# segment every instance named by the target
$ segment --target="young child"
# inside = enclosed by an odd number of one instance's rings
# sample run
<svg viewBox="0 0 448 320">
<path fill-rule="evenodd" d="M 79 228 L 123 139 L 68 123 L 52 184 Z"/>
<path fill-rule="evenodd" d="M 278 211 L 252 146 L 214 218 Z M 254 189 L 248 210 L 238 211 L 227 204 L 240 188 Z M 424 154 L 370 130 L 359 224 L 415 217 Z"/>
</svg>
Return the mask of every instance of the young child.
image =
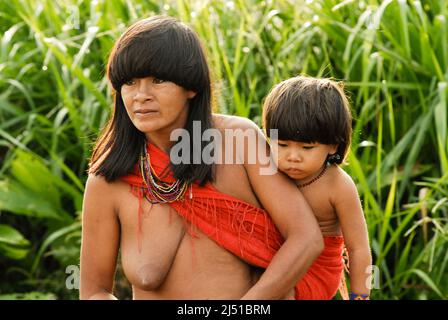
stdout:
<svg viewBox="0 0 448 320">
<path fill-rule="evenodd" d="M 340 168 L 347 154 L 351 140 L 351 115 L 347 98 L 339 84 L 331 80 L 297 76 L 284 81 L 275 86 L 267 96 L 263 108 L 263 125 L 270 139 L 270 129 L 278 129 L 278 141 L 271 140 L 271 146 L 278 168 L 294 180 L 312 208 L 320 226 L 325 242 L 325 250 L 310 269 L 320 269 L 319 273 L 306 274 L 311 279 L 304 279 L 317 291 L 321 290 L 332 293 L 332 298 L 336 293 L 341 279 L 342 261 L 342 252 L 344 243 L 348 252 L 350 280 L 350 299 L 360 300 L 369 299 L 370 286 L 370 267 L 372 262 L 367 229 L 360 201 L 355 184 L 349 175 Z M 331 263 L 329 253 L 336 253 L 339 258 Z"/>
</svg>

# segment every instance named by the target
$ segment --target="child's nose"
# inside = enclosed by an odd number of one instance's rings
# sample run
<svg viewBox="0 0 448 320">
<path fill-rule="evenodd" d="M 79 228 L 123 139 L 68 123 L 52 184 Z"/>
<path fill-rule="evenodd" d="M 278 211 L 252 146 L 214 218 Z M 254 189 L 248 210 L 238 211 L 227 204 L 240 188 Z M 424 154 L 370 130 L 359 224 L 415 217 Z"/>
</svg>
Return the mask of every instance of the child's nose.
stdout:
<svg viewBox="0 0 448 320">
<path fill-rule="evenodd" d="M 288 155 L 287 160 L 293 162 L 301 162 L 302 160 L 301 156 L 299 152 L 290 152 Z"/>
</svg>

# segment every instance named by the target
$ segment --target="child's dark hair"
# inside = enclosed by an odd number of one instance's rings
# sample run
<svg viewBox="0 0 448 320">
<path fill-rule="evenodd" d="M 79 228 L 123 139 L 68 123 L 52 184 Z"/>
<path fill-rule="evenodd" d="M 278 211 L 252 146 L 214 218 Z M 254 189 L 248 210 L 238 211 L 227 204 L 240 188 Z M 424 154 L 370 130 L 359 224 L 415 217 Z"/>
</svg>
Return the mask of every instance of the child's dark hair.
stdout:
<svg viewBox="0 0 448 320">
<path fill-rule="evenodd" d="M 290 140 L 308 143 L 316 142 L 331 145 L 338 145 L 336 153 L 340 157 L 332 157 L 328 160 L 333 163 L 340 164 L 344 161 L 351 143 L 352 128 L 351 124 L 352 120 L 348 100 L 344 93 L 342 85 L 330 79 L 322 79 L 303 76 L 298 76 L 286 80 L 273 87 L 265 100 L 263 107 L 263 126 L 266 130 L 266 134 L 270 138 L 270 129 L 278 129 L 278 140 Z"/>
</svg>

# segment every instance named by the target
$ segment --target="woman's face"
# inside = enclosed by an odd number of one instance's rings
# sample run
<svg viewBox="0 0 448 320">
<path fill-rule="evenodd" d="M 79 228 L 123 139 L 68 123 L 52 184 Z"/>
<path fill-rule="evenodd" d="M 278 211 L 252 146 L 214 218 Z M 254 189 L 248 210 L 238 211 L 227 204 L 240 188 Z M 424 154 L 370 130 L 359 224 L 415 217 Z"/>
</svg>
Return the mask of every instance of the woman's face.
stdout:
<svg viewBox="0 0 448 320">
<path fill-rule="evenodd" d="M 188 100 L 194 97 L 196 93 L 185 89 L 172 82 L 158 79 L 154 77 L 147 77 L 143 78 L 135 78 L 121 86 L 121 94 L 128 114 L 132 122 L 138 130 L 148 135 L 153 134 L 170 134 L 175 128 L 184 128 L 188 113 L 189 104 Z"/>
</svg>

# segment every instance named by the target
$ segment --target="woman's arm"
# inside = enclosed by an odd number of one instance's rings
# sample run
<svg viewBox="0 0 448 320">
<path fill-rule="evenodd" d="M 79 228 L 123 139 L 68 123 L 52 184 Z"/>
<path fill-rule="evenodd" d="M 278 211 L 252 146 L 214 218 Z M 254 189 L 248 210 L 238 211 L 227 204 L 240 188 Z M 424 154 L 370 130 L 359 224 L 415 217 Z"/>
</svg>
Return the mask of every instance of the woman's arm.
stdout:
<svg viewBox="0 0 448 320">
<path fill-rule="evenodd" d="M 100 176 L 89 175 L 86 183 L 86 187 L 84 196 L 82 220 L 82 238 L 80 264 L 80 299 L 93 299 L 112 300 L 117 298 L 113 295 L 113 285 L 118 253 L 120 228 L 118 218 L 114 206 L 112 185 L 108 183 Z"/>
<path fill-rule="evenodd" d="M 341 170 L 342 175 L 335 179 L 335 193 L 333 194 L 332 201 L 337 215 L 340 222 L 341 227 L 349 257 L 350 279 L 350 291 L 357 294 L 369 294 L 370 288 L 368 281 L 371 274 L 370 269 L 372 262 L 371 253 L 369 243 L 367 227 L 365 220 L 356 186 L 350 176 Z"/>
<path fill-rule="evenodd" d="M 240 129 L 253 131 L 257 141 L 256 146 L 245 143 L 244 152 L 244 165 L 253 189 L 263 207 L 270 215 L 278 229 L 286 241 L 275 255 L 268 267 L 259 280 L 246 294 L 242 299 L 281 299 L 294 287 L 323 249 L 323 239 L 316 219 L 309 205 L 294 183 L 281 173 L 261 174 L 266 167 L 260 163 L 260 157 L 251 155 L 248 153 L 266 150 L 270 154 L 269 147 L 266 140 L 261 131 L 252 121 L 242 118 L 237 118 L 237 125 Z"/>
</svg>

